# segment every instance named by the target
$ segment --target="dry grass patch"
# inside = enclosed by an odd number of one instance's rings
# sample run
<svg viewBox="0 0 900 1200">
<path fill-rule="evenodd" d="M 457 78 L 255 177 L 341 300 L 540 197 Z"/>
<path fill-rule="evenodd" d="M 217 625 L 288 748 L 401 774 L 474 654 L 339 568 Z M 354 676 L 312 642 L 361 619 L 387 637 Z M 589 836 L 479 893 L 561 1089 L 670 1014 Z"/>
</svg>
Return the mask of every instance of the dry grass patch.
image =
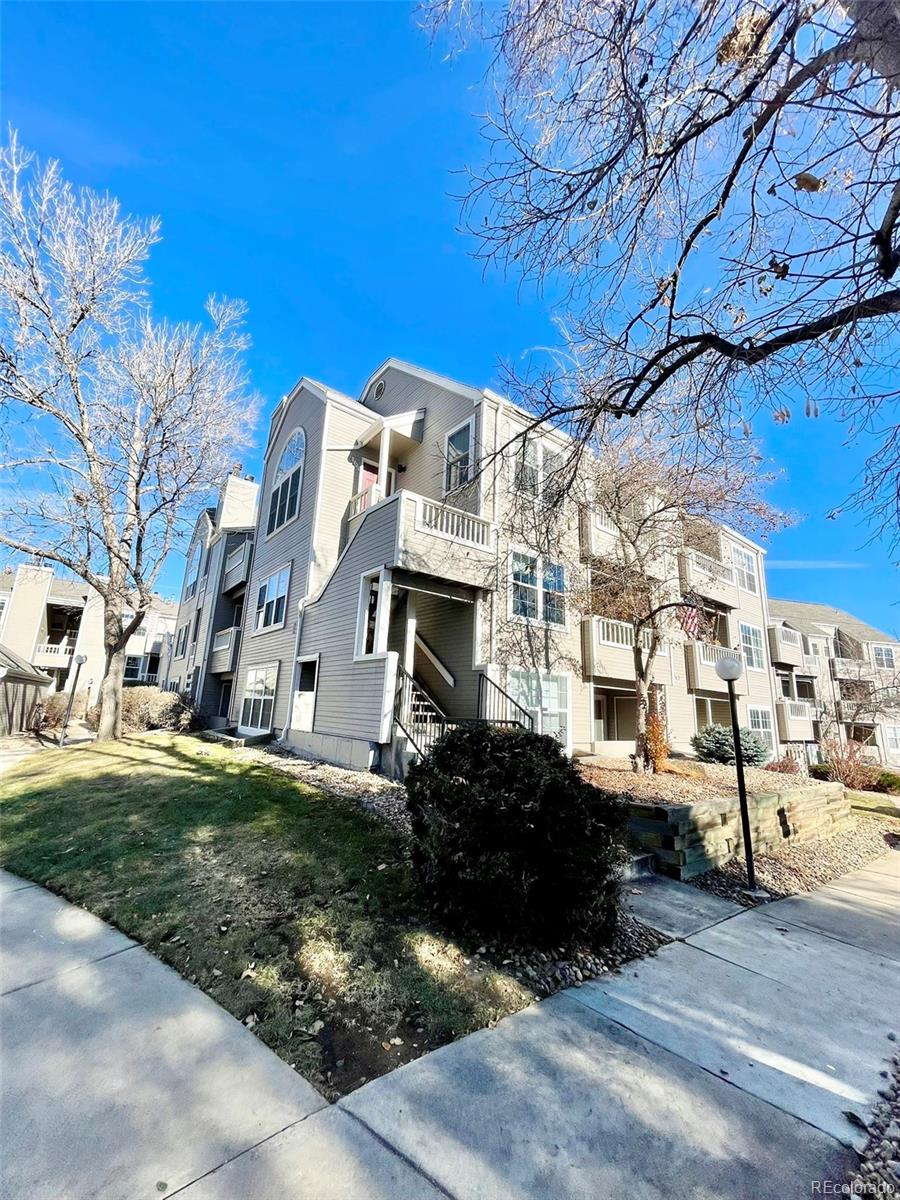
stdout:
<svg viewBox="0 0 900 1200">
<path fill-rule="evenodd" d="M 7 869 L 51 888 L 113 923 L 203 989 L 330 1098 L 454 1038 L 487 1025 L 533 1001 L 535 992 L 434 929 L 409 863 L 404 836 L 353 802 L 215 745 L 175 734 L 145 734 L 110 743 L 46 752 L 15 767 L 0 778 L 0 860 Z"/>
</svg>

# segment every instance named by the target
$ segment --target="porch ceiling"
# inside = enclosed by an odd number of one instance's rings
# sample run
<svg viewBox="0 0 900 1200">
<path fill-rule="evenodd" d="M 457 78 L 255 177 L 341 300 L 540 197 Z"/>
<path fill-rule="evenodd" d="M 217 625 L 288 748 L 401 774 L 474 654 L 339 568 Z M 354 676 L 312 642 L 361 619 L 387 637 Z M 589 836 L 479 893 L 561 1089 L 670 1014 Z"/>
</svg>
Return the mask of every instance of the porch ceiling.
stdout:
<svg viewBox="0 0 900 1200">
<path fill-rule="evenodd" d="M 422 420 L 425 410 L 412 410 L 387 417 L 379 417 L 356 439 L 355 448 L 374 450 L 380 448 L 382 434 L 385 429 L 390 430 L 392 450 L 396 453 L 402 453 L 422 443 Z"/>
<path fill-rule="evenodd" d="M 395 587 L 439 597 L 459 602 L 473 604 L 476 597 L 476 589 L 445 581 L 423 574 L 397 569 L 393 569 L 390 583 Z"/>
</svg>

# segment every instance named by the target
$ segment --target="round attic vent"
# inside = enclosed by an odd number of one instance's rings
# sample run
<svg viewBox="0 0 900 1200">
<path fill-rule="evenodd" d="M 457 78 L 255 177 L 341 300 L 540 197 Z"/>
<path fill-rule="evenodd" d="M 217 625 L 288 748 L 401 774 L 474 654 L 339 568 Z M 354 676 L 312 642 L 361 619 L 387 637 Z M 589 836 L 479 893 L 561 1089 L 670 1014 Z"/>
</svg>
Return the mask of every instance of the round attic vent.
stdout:
<svg viewBox="0 0 900 1200">
<path fill-rule="evenodd" d="M 385 389 L 385 383 L 384 379 L 379 379 L 373 386 L 371 395 L 372 401 L 378 401 L 383 396 Z"/>
</svg>

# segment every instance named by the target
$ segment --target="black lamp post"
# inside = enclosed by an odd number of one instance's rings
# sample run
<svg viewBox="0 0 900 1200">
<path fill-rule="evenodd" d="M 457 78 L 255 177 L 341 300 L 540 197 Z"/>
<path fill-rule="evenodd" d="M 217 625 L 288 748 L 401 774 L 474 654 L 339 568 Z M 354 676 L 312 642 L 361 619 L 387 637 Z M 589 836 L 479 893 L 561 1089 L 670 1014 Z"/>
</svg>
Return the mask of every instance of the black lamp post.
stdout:
<svg viewBox="0 0 900 1200">
<path fill-rule="evenodd" d="M 743 669 L 741 661 L 737 656 L 729 656 L 719 660 L 716 664 L 715 669 L 718 676 L 727 683 L 735 756 L 737 782 L 749 893 L 758 896 L 768 895 L 757 888 L 754 865 L 750 822 L 744 773 L 744 767 L 734 682 L 740 678 Z"/>
<path fill-rule="evenodd" d="M 76 665 L 75 675 L 70 693 L 64 722 L 59 737 L 58 743 L 59 747 L 64 747 L 66 732 L 70 720 L 72 709 L 77 688 L 78 679 L 81 667 L 86 661 L 86 656 L 82 655 L 77 655 L 74 660 Z"/>
</svg>

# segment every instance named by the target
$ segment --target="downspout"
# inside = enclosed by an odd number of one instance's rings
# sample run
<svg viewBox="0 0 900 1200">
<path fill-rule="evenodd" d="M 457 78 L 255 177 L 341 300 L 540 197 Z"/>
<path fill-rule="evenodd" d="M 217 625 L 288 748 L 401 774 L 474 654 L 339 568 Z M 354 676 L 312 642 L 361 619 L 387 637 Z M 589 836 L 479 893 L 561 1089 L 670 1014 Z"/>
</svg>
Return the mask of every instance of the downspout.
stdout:
<svg viewBox="0 0 900 1200">
<path fill-rule="evenodd" d="M 285 737 L 291 726 L 293 707 L 293 700 L 296 690 L 299 651 L 302 633 L 304 612 L 307 598 L 303 597 L 298 603 L 297 618 L 297 629 L 292 664 L 290 687 L 288 701 L 287 718 L 278 741 L 281 745 L 285 745 Z"/>
</svg>

